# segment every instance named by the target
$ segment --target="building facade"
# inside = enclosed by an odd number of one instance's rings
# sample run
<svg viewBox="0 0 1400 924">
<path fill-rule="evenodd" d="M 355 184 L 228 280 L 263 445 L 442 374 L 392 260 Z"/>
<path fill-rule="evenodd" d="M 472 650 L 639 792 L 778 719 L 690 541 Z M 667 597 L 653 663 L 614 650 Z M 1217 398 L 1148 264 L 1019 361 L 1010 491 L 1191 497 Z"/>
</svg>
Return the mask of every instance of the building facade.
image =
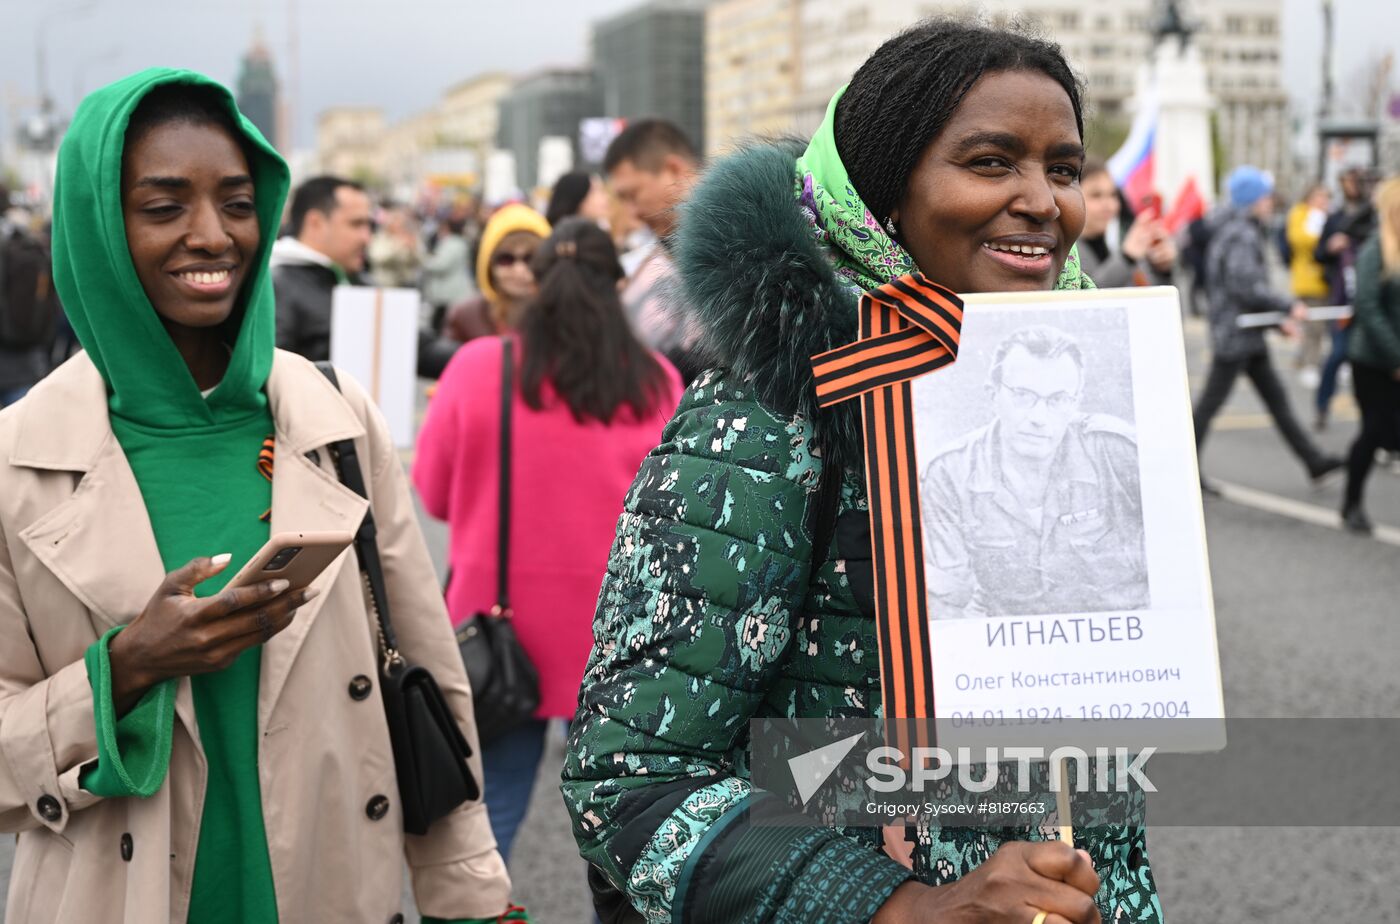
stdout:
<svg viewBox="0 0 1400 924">
<path fill-rule="evenodd" d="M 748 137 L 781 136 L 796 131 L 796 108 L 799 86 L 798 53 L 799 42 L 798 23 L 799 0 L 718 0 L 706 10 L 705 39 L 705 151 L 708 157 L 723 153 L 736 141 Z"/>
<path fill-rule="evenodd" d="M 438 141 L 441 118 L 437 110 L 428 110 L 407 117 L 385 127 L 380 146 L 379 162 L 382 166 L 381 178 L 395 198 L 404 199 L 412 198 L 409 191 L 421 181 L 427 171 L 426 161 Z"/>
<path fill-rule="evenodd" d="M 705 150 L 705 0 L 652 0 L 646 4 L 594 24 L 591 50 L 603 107 L 602 115 L 631 119 L 654 117 L 665 118 L 679 125 L 699 151 Z"/>
<path fill-rule="evenodd" d="M 438 107 L 441 146 L 469 150 L 477 163 L 478 172 L 497 143 L 501 100 L 511 89 L 514 80 L 509 74 L 495 72 L 479 75 L 450 87 L 443 95 Z"/>
<path fill-rule="evenodd" d="M 388 128 L 382 109 L 366 107 L 336 107 L 322 112 L 317 121 L 316 149 L 319 169 L 324 172 L 359 181 L 381 182 L 386 174 L 386 148 L 384 143 Z"/>
<path fill-rule="evenodd" d="M 1153 0 L 1121 0 L 1093 7 L 1061 0 L 982 0 L 976 3 L 923 0 L 796 0 L 795 103 L 790 125 L 798 134 L 808 135 L 819 125 L 831 96 L 882 42 L 920 19 L 934 15 L 980 16 L 993 24 L 1021 20 L 1041 28 L 1062 46 L 1086 84 L 1089 114 L 1096 122 L 1126 128 L 1137 76 L 1152 47 Z M 1291 170 L 1288 105 L 1281 72 L 1282 0 L 1200 0 L 1185 5 L 1186 19 L 1199 27 L 1195 36 L 1207 73 L 1207 84 L 1216 102 L 1215 119 L 1223 172 L 1246 160 L 1286 178 Z M 707 120 L 718 130 L 770 118 L 764 101 L 736 89 L 733 71 L 746 67 L 742 41 L 734 37 L 729 23 L 748 17 L 761 24 L 773 0 L 722 0 L 711 21 L 717 28 L 707 78 L 722 106 L 707 113 Z M 721 150 L 730 139 L 712 138 L 708 149 Z M 776 71 L 784 58 L 775 53 L 771 67 Z"/>
<path fill-rule="evenodd" d="M 582 119 L 602 115 L 602 99 L 593 69 L 556 68 L 535 72 L 518 80 L 500 100 L 497 147 L 511 152 L 515 157 L 516 181 L 524 193 L 533 190 L 539 181 L 539 153 L 541 141 L 548 137 L 561 137 L 569 139 L 576 163 L 579 158 L 579 128 Z"/>
</svg>

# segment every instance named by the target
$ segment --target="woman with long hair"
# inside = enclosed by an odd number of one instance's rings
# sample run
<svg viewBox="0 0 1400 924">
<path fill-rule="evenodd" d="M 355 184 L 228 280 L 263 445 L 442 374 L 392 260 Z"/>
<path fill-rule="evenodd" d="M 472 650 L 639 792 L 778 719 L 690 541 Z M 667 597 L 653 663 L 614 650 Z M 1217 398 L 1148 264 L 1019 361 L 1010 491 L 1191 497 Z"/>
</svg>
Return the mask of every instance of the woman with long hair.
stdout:
<svg viewBox="0 0 1400 924">
<path fill-rule="evenodd" d="M 521 314 L 515 336 L 481 338 L 463 347 L 445 370 L 421 432 L 412 474 L 427 513 L 449 523 L 451 575 L 446 595 L 454 626 L 496 603 L 503 356 L 510 350 L 518 373 L 512 380 L 510 459 L 511 494 L 508 584 L 516 632 L 540 675 L 541 703 L 533 720 L 484 744 L 486 800 L 501 852 L 507 858 L 528 804 L 550 719 L 572 718 L 592 638 L 591 619 L 619 508 L 644 456 L 656 445 L 681 393 L 678 376 L 665 359 L 645 348 L 632 334 L 617 294 L 622 271 L 610 236 L 588 219 L 570 217 L 541 245 L 532 264 L 540 289 Z"/>
<path fill-rule="evenodd" d="M 702 334 L 711 369 L 697 377 L 627 496 L 595 615 L 595 640 L 565 761 L 562 788 L 602 917 L 612 920 L 745 921 L 1022 924 L 1162 921 L 1141 827 L 1113 826 L 1076 833 L 1075 847 L 1048 840 L 1040 828 L 919 827 L 908 867 L 880 850 L 878 829 L 755 824 L 767 797 L 750 780 L 750 720 L 883 716 L 868 505 L 857 402 L 820 408 L 810 358 L 856 340 L 860 294 L 917 271 L 959 293 L 1092 288 L 1072 249 L 1086 219 L 1079 179 L 1084 160 L 1082 90 L 1058 46 L 1021 33 L 951 20 L 930 20 L 885 42 L 836 96 L 809 145 L 755 144 L 712 165 L 683 209 L 676 263 Z"/>
<path fill-rule="evenodd" d="M 5 918 L 12 922 L 308 922 L 401 920 L 405 860 L 424 921 L 498 920 L 507 907 L 510 884 L 480 800 L 469 801 L 409 839 L 379 680 L 380 646 L 355 554 L 341 556 L 304 591 L 277 579 L 230 587 L 230 580 L 276 532 L 354 531 L 371 512 L 400 654 L 433 673 L 473 752 L 478 748 L 470 695 L 392 438 L 372 400 L 346 375 L 337 388 L 309 360 L 274 348 L 274 303 L 269 260 L 289 183 L 287 164 L 238 111 L 229 90 L 194 72 L 151 68 L 92 93 L 80 104 L 58 154 L 53 255 L 57 288 L 83 349 L 0 417 L 0 784 L 0 831 L 19 834 Z M 340 482 L 332 452 L 352 440 L 369 500 Z"/>
<path fill-rule="evenodd" d="M 1368 534 L 1373 527 L 1362 506 L 1364 486 L 1378 450 L 1400 451 L 1400 178 L 1392 178 L 1380 185 L 1375 196 L 1378 232 L 1360 249 L 1356 266 L 1356 291 L 1348 352 L 1353 371 L 1353 385 L 1361 416 L 1361 429 L 1349 452 L 1343 516 L 1347 529 Z"/>
</svg>

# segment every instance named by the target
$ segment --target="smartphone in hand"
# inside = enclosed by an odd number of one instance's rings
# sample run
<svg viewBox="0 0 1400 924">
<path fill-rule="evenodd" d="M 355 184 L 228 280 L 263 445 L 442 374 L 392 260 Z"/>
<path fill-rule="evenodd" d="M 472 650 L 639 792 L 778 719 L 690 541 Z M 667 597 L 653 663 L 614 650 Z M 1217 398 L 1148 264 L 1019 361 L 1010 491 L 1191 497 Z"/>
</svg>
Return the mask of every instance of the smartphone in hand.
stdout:
<svg viewBox="0 0 1400 924">
<path fill-rule="evenodd" d="M 227 586 L 232 587 L 242 586 L 280 578 L 290 582 L 289 592 L 305 589 L 353 542 L 353 534 L 342 531 L 300 533 L 286 532 L 275 534 L 233 578 Z"/>
</svg>

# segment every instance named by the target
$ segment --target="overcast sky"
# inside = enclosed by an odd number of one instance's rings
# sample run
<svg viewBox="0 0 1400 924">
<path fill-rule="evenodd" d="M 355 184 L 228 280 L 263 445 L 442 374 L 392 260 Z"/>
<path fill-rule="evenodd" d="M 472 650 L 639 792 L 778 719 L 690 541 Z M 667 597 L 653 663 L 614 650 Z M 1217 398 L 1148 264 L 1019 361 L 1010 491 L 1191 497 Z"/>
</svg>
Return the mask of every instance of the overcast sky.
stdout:
<svg viewBox="0 0 1400 924">
<path fill-rule="evenodd" d="M 392 118 L 429 107 L 445 87 L 481 71 L 499 69 L 517 72 L 554 64 L 577 64 L 587 60 L 589 22 L 637 4 L 634 0 L 295 0 L 300 38 L 300 92 L 297 145 L 311 146 L 315 113 L 327 107 L 346 104 L 382 106 Z M 0 130 L 12 132 L 9 107 L 37 97 L 36 37 L 41 29 L 46 37 L 48 87 L 63 112 L 71 112 L 76 95 L 151 64 L 192 67 L 230 84 L 259 24 L 277 61 L 279 79 L 287 81 L 288 11 L 293 0 L 205 0 L 195 3 L 166 0 L 0 0 Z M 1344 91 L 1358 63 L 1386 50 L 1400 52 L 1400 3 L 1393 0 L 1338 0 L 1337 85 Z M 1284 69 L 1291 93 L 1311 111 L 1319 82 L 1320 4 L 1317 0 L 1284 0 Z"/>
</svg>

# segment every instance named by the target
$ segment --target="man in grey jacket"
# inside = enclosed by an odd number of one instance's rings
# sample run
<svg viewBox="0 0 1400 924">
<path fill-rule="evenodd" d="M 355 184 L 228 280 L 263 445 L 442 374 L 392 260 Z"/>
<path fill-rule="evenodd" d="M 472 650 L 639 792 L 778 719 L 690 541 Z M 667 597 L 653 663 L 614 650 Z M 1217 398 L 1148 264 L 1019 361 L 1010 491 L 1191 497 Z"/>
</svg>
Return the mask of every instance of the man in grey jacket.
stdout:
<svg viewBox="0 0 1400 924">
<path fill-rule="evenodd" d="M 1222 407 L 1240 373 L 1248 376 L 1285 441 L 1303 464 L 1314 484 L 1342 468 L 1344 460 L 1324 454 L 1308 437 L 1294 415 L 1269 355 L 1263 327 L 1241 327 L 1238 322 L 1242 313 L 1283 312 L 1292 315 L 1282 328 L 1291 336 L 1294 322 L 1306 307 L 1271 287 L 1265 253 L 1265 226 L 1273 212 L 1273 180 L 1270 174 L 1251 166 L 1239 166 L 1227 179 L 1228 211 L 1222 215 L 1208 246 L 1206 260 L 1210 289 L 1209 318 L 1213 355 L 1207 382 L 1194 407 L 1197 449 L 1201 450 L 1213 418 Z M 1205 481 L 1202 489 L 1212 492 Z"/>
</svg>

